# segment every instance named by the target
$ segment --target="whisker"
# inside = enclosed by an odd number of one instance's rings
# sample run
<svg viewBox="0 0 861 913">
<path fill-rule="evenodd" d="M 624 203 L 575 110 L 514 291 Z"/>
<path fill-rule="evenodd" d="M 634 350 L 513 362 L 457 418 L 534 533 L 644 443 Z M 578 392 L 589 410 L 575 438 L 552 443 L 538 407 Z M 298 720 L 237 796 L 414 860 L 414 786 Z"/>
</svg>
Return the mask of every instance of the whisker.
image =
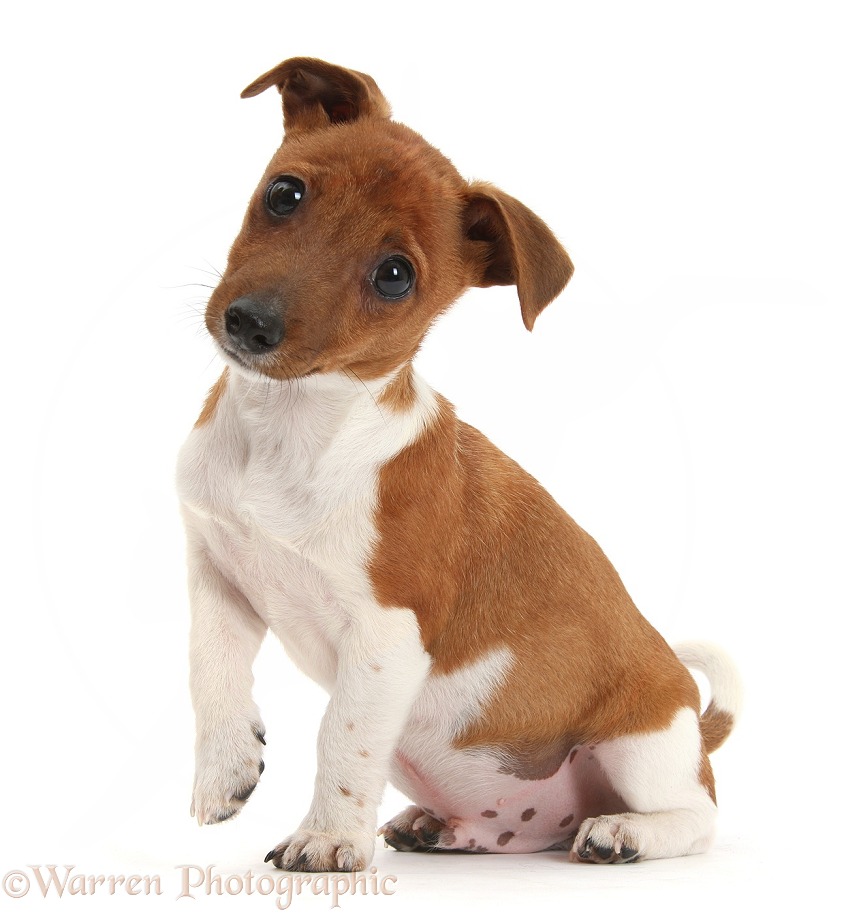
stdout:
<svg viewBox="0 0 861 913">
<path fill-rule="evenodd" d="M 212 266 L 208 261 L 204 260 L 210 268 L 206 269 L 196 266 L 187 266 L 186 268 L 210 275 L 220 280 L 223 280 L 223 274 Z"/>
<path fill-rule="evenodd" d="M 221 280 L 224 278 L 223 273 L 216 268 L 208 261 L 204 260 L 210 268 L 210 271 Z"/>
<path fill-rule="evenodd" d="M 261 407 L 260 414 L 261 419 L 267 406 L 270 391 L 273 378 L 267 377 L 266 389 L 265 394 L 264 401 Z"/>
<path fill-rule="evenodd" d="M 359 382 L 365 390 L 373 402 L 384 423 L 388 423 L 386 417 L 380 407 L 378 402 L 365 383 L 352 369 L 348 368 L 346 369 L 352 377 L 359 381 Z"/>
</svg>

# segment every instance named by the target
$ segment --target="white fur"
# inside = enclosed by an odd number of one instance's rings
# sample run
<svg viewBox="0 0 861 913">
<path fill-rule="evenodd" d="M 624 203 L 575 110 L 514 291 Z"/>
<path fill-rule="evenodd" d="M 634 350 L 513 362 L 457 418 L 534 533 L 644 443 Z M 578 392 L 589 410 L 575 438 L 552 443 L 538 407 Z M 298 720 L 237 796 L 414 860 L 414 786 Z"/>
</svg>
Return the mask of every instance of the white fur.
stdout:
<svg viewBox="0 0 861 913">
<path fill-rule="evenodd" d="M 197 760 L 191 812 L 201 824 L 218 822 L 239 810 L 242 801 L 236 799 L 257 783 L 262 745 L 257 734 L 264 735 L 264 727 L 251 696 L 251 666 L 267 628 L 244 598 L 214 566 L 194 525 L 190 522 L 188 540 L 189 585 L 192 619 L 190 645 L 191 665 L 190 685 L 197 726 L 196 753 Z"/>
<path fill-rule="evenodd" d="M 713 644 L 704 642 L 686 642 L 675 645 L 673 649 L 680 661 L 689 668 L 695 669 L 706 675 L 711 689 L 711 700 L 716 708 L 731 715 L 736 720 L 741 712 L 743 694 L 740 675 L 734 662 L 724 650 Z"/>
<path fill-rule="evenodd" d="M 259 761 L 259 741 L 251 758 L 248 721 L 259 723 L 251 696 L 251 663 L 267 625 L 273 630 L 297 665 L 332 694 L 318 738 L 318 773 L 312 806 L 293 842 L 297 850 L 323 833 L 355 849 L 355 859 L 366 862 L 372 849 L 375 815 L 396 741 L 430 665 L 413 611 L 378 605 L 366 571 L 375 537 L 374 516 L 379 468 L 413 440 L 434 416 L 436 396 L 416 378 L 417 402 L 407 413 L 395 413 L 376 402 L 386 380 L 364 385 L 344 375 L 320 375 L 296 382 L 273 384 L 233 370 L 211 419 L 193 431 L 179 455 L 178 486 L 189 537 L 189 576 L 192 605 L 192 695 L 198 722 L 198 768 L 194 805 L 201 822 L 215 822 L 225 811 L 225 794 L 235 785 L 244 789 L 249 768 Z"/>
<path fill-rule="evenodd" d="M 611 847 L 618 858 L 625 846 L 636 852 L 638 858 L 664 858 L 704 852 L 711 843 L 717 808 L 699 778 L 702 757 L 698 714 L 690 708 L 681 708 L 667 729 L 647 734 L 627 736 L 601 743 L 594 747 L 594 754 L 616 792 L 630 811 L 586 820 L 580 828 L 571 852 L 573 858 L 584 850 L 588 841 L 603 847 Z"/>
<path fill-rule="evenodd" d="M 390 779 L 401 792 L 428 807 L 445 819 L 463 802 L 473 803 L 479 790 L 481 795 L 489 789 L 488 776 L 499 767 L 499 758 L 489 759 L 486 752 L 466 752 L 452 748 L 452 741 L 479 717 L 484 703 L 502 683 L 513 662 L 513 655 L 508 648 L 500 648 L 451 673 L 429 677 L 416 700 L 399 744 L 390 772 Z"/>
</svg>

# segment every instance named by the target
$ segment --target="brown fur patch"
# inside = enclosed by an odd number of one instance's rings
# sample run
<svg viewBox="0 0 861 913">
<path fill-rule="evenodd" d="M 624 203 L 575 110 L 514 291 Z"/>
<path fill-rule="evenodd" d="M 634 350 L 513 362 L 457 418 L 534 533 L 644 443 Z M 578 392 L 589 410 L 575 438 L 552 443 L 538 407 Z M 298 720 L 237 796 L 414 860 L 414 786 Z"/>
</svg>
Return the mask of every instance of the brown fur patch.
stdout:
<svg viewBox="0 0 861 913">
<path fill-rule="evenodd" d="M 723 744 L 734 726 L 734 718 L 732 714 L 716 708 L 713 703 L 710 703 L 700 719 L 700 727 L 706 751 L 710 754 Z"/>
<path fill-rule="evenodd" d="M 703 744 L 699 774 L 699 781 L 706 790 L 712 801 L 716 803 L 716 797 L 715 780 L 705 744 Z"/>
<path fill-rule="evenodd" d="M 414 404 L 416 395 L 414 387 L 412 366 L 409 365 L 402 370 L 395 377 L 384 389 L 378 399 L 379 405 L 384 405 L 396 412 L 405 412 Z"/>
<path fill-rule="evenodd" d="M 226 389 L 228 376 L 228 368 L 225 368 L 215 383 L 211 388 L 208 394 L 201 412 L 193 428 L 201 427 L 211 420 L 215 413 L 218 402 Z"/>
<path fill-rule="evenodd" d="M 555 775 L 570 752 L 571 736 L 567 734 L 551 745 L 534 744 L 522 746 L 516 745 L 506 746 L 507 759 L 498 768 L 499 772 L 510 774 L 521 780 L 543 780 Z"/>
<path fill-rule="evenodd" d="M 285 130 L 317 129 L 360 117 L 389 117 L 391 109 L 372 77 L 360 72 L 348 69 L 314 58 L 293 58 L 284 61 L 258 78 L 243 90 L 241 98 L 253 97 L 274 85 L 281 94 Z"/>
<path fill-rule="evenodd" d="M 527 329 L 532 330 L 537 316 L 567 282 L 573 273 L 573 264 L 541 220 L 521 203 L 491 185 L 478 183 L 473 185 L 464 218 L 467 234 L 472 241 L 486 244 L 482 275 L 477 285 L 517 284 L 523 322 Z M 541 262 L 541 269 L 534 269 Z"/>
<path fill-rule="evenodd" d="M 693 679 L 663 639 L 638 612 L 608 559 L 594 542 L 527 473 L 473 428 L 457 419 L 450 405 L 441 398 L 437 419 L 422 435 L 380 470 L 378 521 L 379 538 L 370 569 L 376 596 L 382 605 L 411 607 L 417 614 L 424 644 L 434 659 L 433 672 L 446 673 L 472 662 L 490 650 L 505 646 L 513 652 L 515 665 L 501 687 L 489 699 L 480 718 L 457 738 L 455 747 L 522 746 L 527 759 L 542 746 L 553 746 L 545 767 L 560 766 L 571 746 L 666 728 L 680 707 L 698 708 L 699 695 Z"/>
</svg>

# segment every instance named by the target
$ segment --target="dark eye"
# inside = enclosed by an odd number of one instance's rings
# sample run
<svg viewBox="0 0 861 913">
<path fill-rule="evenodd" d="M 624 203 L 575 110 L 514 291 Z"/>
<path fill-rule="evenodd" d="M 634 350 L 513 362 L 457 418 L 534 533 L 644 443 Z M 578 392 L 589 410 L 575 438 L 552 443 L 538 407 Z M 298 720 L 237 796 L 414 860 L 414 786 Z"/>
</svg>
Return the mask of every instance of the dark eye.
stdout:
<svg viewBox="0 0 861 913">
<path fill-rule="evenodd" d="M 270 184 L 265 193 L 265 203 L 270 212 L 278 216 L 284 216 L 293 212 L 297 207 L 305 192 L 305 184 L 297 178 L 290 176 L 285 176 L 278 178 Z"/>
<path fill-rule="evenodd" d="M 376 290 L 382 297 L 393 300 L 403 298 L 412 290 L 414 283 L 414 272 L 410 263 L 404 257 L 391 257 L 378 266 L 371 276 L 372 282 Z"/>
</svg>

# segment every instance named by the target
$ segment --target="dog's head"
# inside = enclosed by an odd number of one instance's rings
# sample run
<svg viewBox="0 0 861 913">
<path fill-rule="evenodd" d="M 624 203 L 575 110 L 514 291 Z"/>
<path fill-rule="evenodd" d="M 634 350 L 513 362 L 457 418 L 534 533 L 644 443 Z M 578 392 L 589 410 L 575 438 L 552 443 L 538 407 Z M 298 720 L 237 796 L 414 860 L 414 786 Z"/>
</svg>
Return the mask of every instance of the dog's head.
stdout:
<svg viewBox="0 0 861 913">
<path fill-rule="evenodd" d="M 309 58 L 291 58 L 263 75 L 241 93 L 247 98 L 275 85 L 282 95 L 285 136 L 253 195 L 240 232 L 233 245 L 222 280 L 210 299 L 205 319 L 209 331 L 232 361 L 271 378 L 288 379 L 343 369 L 365 379 L 383 377 L 411 360 L 431 323 L 469 287 L 516 284 L 525 325 L 530 329 L 539 313 L 564 288 L 574 268 L 548 227 L 524 205 L 489 184 L 467 183 L 443 155 L 412 130 L 391 120 L 389 106 L 373 79 L 361 73 Z"/>
</svg>

